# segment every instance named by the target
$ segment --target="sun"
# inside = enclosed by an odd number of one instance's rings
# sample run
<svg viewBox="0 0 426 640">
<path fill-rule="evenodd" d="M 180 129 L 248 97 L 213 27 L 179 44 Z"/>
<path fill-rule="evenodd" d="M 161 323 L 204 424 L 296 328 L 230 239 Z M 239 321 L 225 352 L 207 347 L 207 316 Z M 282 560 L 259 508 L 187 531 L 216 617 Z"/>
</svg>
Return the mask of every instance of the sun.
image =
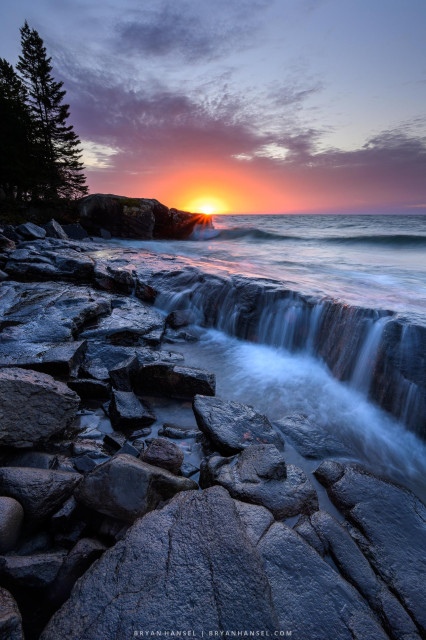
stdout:
<svg viewBox="0 0 426 640">
<path fill-rule="evenodd" d="M 228 210 L 228 206 L 226 204 L 222 199 L 215 197 L 205 197 L 202 196 L 191 199 L 185 207 L 185 209 L 193 212 L 200 213 L 207 215 L 211 215 L 215 214 L 224 213 Z"/>
</svg>

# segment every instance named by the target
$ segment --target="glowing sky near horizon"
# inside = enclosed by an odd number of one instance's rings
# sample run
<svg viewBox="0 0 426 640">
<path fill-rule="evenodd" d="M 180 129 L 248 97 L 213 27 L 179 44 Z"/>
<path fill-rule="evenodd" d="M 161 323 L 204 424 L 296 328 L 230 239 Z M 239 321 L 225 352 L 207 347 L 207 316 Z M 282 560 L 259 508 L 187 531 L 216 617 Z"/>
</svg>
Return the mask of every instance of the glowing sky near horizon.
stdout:
<svg viewBox="0 0 426 640">
<path fill-rule="evenodd" d="M 187 209 L 212 208 L 212 212 L 370 211 L 426 211 L 426 3 L 422 0 L 208 0 L 102 0 L 14 0 L 4 1 L 0 29 L 0 55 L 15 64 L 19 51 L 19 28 L 25 20 L 40 33 L 53 59 L 55 77 L 64 81 L 71 110 L 71 121 L 82 141 L 90 191 L 156 198 L 168 205 Z"/>
</svg>

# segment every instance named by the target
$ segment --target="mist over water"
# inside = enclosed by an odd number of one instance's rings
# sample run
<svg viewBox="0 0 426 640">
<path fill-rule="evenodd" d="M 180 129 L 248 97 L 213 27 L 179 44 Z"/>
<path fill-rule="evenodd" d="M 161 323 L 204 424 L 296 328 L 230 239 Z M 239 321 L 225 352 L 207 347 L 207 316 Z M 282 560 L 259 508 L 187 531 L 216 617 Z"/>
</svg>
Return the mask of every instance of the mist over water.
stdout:
<svg viewBox="0 0 426 640">
<path fill-rule="evenodd" d="M 211 273 L 271 278 L 302 294 L 333 298 L 352 305 L 396 312 L 416 323 L 426 325 L 426 216 L 355 216 L 315 215 L 257 216 L 217 216 L 214 220 L 214 228 L 196 232 L 191 239 L 183 241 L 121 241 L 123 245 L 146 248 L 157 253 L 189 257 L 191 264 Z M 425 501 L 426 495 L 426 444 L 396 420 L 367 400 L 366 362 L 379 343 L 386 317 L 373 322 L 350 384 L 337 381 L 322 362 L 307 354 L 309 345 L 302 352 L 290 353 L 277 345 L 254 344 L 233 338 L 217 330 L 204 331 L 200 343 L 171 345 L 186 355 L 187 363 L 214 371 L 217 375 L 217 396 L 250 404 L 274 421 L 293 413 L 303 414 L 327 436 L 338 439 L 348 452 L 348 459 L 359 460 L 372 469 L 412 489 Z M 312 460 L 312 469 L 320 463 Z"/>
</svg>

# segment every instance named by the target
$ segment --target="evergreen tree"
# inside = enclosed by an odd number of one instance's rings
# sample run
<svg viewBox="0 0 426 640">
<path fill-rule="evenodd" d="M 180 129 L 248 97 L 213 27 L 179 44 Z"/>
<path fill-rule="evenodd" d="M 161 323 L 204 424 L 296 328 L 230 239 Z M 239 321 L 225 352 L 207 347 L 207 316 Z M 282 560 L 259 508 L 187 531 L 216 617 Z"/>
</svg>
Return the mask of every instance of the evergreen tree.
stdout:
<svg viewBox="0 0 426 640">
<path fill-rule="evenodd" d="M 62 89 L 63 83 L 55 81 L 52 75 L 51 58 L 47 56 L 43 41 L 35 29 L 30 29 L 26 21 L 20 31 L 22 51 L 17 67 L 20 73 L 28 95 L 28 103 L 33 123 L 34 139 L 38 161 L 38 196 L 48 199 L 60 197 L 71 199 L 85 195 L 87 191 L 79 147 L 80 142 L 71 125 L 66 125 L 69 114 L 69 105 L 62 103 L 66 92 Z"/>
<path fill-rule="evenodd" d="M 26 199 L 34 186 L 35 178 L 35 164 L 31 115 L 26 103 L 27 97 L 26 89 L 13 68 L 5 59 L 0 59 L 0 139 L 1 143 L 0 160 L 0 186 L 9 200 L 15 199 L 19 200 Z"/>
</svg>

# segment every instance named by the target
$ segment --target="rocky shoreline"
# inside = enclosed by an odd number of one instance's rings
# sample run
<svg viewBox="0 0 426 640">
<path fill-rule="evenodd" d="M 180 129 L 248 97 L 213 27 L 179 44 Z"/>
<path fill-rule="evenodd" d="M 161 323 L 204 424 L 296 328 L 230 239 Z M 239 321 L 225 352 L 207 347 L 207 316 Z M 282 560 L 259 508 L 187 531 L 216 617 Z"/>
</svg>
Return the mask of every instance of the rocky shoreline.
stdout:
<svg viewBox="0 0 426 640">
<path fill-rule="evenodd" d="M 197 639 L 210 632 L 242 632 L 322 640 L 328 638 L 409 640 L 425 637 L 426 508 L 411 492 L 374 475 L 338 453 L 319 463 L 313 478 L 286 459 L 286 438 L 297 430 L 307 440 L 301 424 L 276 425 L 249 406 L 215 397 L 215 374 L 191 366 L 173 345 L 197 339 L 196 323 L 201 307 L 209 324 L 222 292 L 220 279 L 206 276 L 177 259 L 164 259 L 89 239 L 73 240 L 53 221 L 47 235 L 28 224 L 25 230 L 6 229 L 0 239 L 0 465 L 0 639 L 86 640 L 143 637 L 149 632 L 191 632 Z M 239 334 L 248 338 L 256 320 L 257 288 L 233 281 L 241 303 Z M 203 285 L 215 288 L 207 314 L 206 305 L 189 304 L 180 291 L 192 284 L 196 294 Z M 382 374 L 396 380 L 396 361 L 389 346 Z M 318 482 L 335 510 L 319 507 Z M 405 366 L 405 375 L 421 382 L 426 372 Z M 168 315 L 152 306 L 164 296 Z"/>
</svg>

